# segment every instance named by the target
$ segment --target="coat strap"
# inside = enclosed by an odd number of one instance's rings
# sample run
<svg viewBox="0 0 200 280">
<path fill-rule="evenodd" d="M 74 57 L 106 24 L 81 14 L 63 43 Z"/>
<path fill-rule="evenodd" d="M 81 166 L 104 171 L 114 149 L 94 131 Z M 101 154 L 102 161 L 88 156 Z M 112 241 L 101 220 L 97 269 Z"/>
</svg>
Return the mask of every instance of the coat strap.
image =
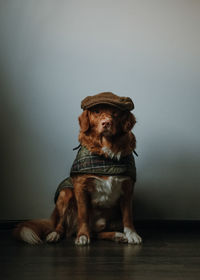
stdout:
<svg viewBox="0 0 200 280">
<path fill-rule="evenodd" d="M 133 153 L 138 157 L 138 155 L 136 151 L 134 149 Z"/>
<path fill-rule="evenodd" d="M 81 145 L 80 143 L 77 147 L 73 148 L 73 151 L 78 149 L 82 146 Z"/>
</svg>

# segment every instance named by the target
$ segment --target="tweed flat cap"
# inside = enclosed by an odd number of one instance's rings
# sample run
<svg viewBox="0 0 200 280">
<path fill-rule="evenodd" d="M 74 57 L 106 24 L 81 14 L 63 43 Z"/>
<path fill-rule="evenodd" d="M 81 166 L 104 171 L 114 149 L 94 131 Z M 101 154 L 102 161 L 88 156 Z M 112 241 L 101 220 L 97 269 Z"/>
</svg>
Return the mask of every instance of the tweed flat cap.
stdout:
<svg viewBox="0 0 200 280">
<path fill-rule="evenodd" d="M 128 110 L 130 111 L 134 109 L 134 104 L 130 97 L 121 97 L 111 92 L 103 92 L 92 96 L 88 96 L 82 100 L 81 104 L 81 108 L 84 110 L 88 109 L 96 105 L 103 104 L 107 104 L 116 107 L 121 110 L 126 111 L 124 110 Z"/>
</svg>

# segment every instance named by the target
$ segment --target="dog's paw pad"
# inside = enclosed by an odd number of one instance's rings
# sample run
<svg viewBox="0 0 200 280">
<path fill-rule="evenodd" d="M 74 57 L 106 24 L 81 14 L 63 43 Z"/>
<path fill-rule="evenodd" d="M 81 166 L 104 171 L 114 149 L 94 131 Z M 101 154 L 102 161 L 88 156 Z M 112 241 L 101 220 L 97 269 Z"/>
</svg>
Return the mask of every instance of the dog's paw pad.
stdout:
<svg viewBox="0 0 200 280">
<path fill-rule="evenodd" d="M 82 246 L 86 245 L 90 243 L 90 239 L 85 235 L 80 235 L 82 236 L 77 237 L 75 241 L 75 244 L 78 245 Z"/>
<path fill-rule="evenodd" d="M 128 238 L 128 243 L 131 244 L 141 244 L 142 242 L 142 238 L 134 231 L 127 228 L 125 228 L 124 232 L 126 236 L 127 240 Z"/>
<path fill-rule="evenodd" d="M 60 234 L 56 232 L 53 232 L 49 233 L 46 237 L 46 241 L 49 242 L 57 242 L 60 238 Z"/>
<path fill-rule="evenodd" d="M 124 243 L 128 243 L 128 240 L 125 234 L 120 232 L 115 232 L 114 241 Z"/>
</svg>

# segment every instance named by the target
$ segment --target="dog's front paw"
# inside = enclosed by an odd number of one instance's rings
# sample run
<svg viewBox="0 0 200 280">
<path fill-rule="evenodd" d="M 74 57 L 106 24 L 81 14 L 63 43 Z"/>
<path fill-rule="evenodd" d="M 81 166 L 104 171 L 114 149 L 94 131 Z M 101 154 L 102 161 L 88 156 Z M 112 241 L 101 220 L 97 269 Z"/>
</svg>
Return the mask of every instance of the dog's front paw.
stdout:
<svg viewBox="0 0 200 280">
<path fill-rule="evenodd" d="M 124 233 L 127 239 L 129 244 L 141 244 L 142 242 L 142 238 L 136 233 L 137 232 L 132 230 L 132 229 L 125 227 L 124 229 Z"/>
<path fill-rule="evenodd" d="M 60 238 L 60 234 L 54 231 L 54 232 L 49 233 L 46 237 L 46 241 L 49 242 L 57 242 Z"/>
<path fill-rule="evenodd" d="M 75 244 L 78 245 L 82 246 L 90 244 L 90 240 L 89 237 L 88 237 L 85 235 L 81 235 L 77 237 L 75 241 Z"/>
</svg>

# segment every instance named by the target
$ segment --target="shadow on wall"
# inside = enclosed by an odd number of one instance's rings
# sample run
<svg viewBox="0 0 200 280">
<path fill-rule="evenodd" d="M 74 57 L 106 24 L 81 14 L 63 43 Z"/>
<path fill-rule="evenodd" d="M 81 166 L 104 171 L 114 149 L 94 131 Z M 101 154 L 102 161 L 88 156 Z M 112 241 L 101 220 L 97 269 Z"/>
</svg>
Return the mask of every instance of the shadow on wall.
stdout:
<svg viewBox="0 0 200 280">
<path fill-rule="evenodd" d="M 196 155 L 189 154 L 184 151 L 178 155 L 176 150 L 176 154 L 168 154 L 167 158 L 162 157 L 161 153 L 158 157 L 145 158 L 145 164 L 138 169 L 138 179 L 136 184 L 134 202 L 134 215 L 136 219 L 153 219 L 164 220 L 168 219 L 173 220 L 186 219 L 199 219 L 200 204 L 199 203 L 199 190 L 200 174 L 199 170 L 200 164 L 200 158 Z"/>
<path fill-rule="evenodd" d="M 155 143 L 162 143 L 162 147 L 152 147 L 147 151 L 143 152 L 143 156 L 139 151 L 139 157 L 136 161 L 137 171 L 138 177 L 136 185 L 134 203 L 134 217 L 137 219 L 172 219 L 176 220 L 181 219 L 199 219 L 200 211 L 199 196 L 200 192 L 199 188 L 200 176 L 200 156 L 190 147 L 191 151 L 181 143 L 181 145 L 173 144 L 167 140 L 163 141 L 156 139 Z M 10 215 L 13 217 L 13 213 L 18 212 L 20 218 L 24 212 L 24 194 L 27 194 L 28 205 L 25 212 L 31 217 L 33 211 L 32 207 L 35 207 L 35 202 L 30 201 L 30 199 L 35 201 L 36 195 L 39 192 L 41 196 L 38 202 L 46 209 L 39 209 L 33 214 L 39 217 L 42 211 L 49 213 L 50 204 L 52 200 L 50 192 L 54 193 L 54 183 L 58 178 L 56 174 L 60 171 L 61 166 L 55 168 L 55 161 L 50 161 L 54 156 L 52 149 L 52 143 L 58 146 L 58 140 L 49 143 L 49 149 L 52 155 L 50 158 L 46 157 L 42 162 L 50 162 L 51 166 L 48 168 L 44 165 L 36 166 L 36 163 L 41 161 L 42 156 L 39 150 L 42 142 L 38 143 L 39 147 L 35 144 L 37 138 L 37 127 L 35 127 L 36 131 L 29 127 L 27 119 L 21 119 L 20 109 L 28 110 L 25 105 L 21 104 L 20 89 L 16 91 L 15 87 L 4 76 L 3 84 L 4 98 L 2 104 L 2 120 L 6 123 L 2 129 L 1 145 L 2 155 L 4 182 L 1 188 L 2 196 L 2 203 L 4 206 L 2 213 L 5 213 L 8 199 L 12 199 L 13 211 Z M 38 190 L 27 190 L 27 186 L 30 182 L 30 177 L 32 186 L 37 186 Z M 21 192 L 10 198 L 10 192 L 12 190 Z M 44 206 L 43 196 L 46 198 Z M 59 154 L 56 149 L 55 154 Z M 45 188 L 42 186 L 51 186 Z M 168 148 L 167 152 L 164 147 Z M 63 153 L 62 149 L 59 153 Z M 71 166 L 71 158 L 69 165 Z M 23 205 L 20 209 L 19 205 Z M 26 169 L 26 174 L 23 173 Z"/>
</svg>

